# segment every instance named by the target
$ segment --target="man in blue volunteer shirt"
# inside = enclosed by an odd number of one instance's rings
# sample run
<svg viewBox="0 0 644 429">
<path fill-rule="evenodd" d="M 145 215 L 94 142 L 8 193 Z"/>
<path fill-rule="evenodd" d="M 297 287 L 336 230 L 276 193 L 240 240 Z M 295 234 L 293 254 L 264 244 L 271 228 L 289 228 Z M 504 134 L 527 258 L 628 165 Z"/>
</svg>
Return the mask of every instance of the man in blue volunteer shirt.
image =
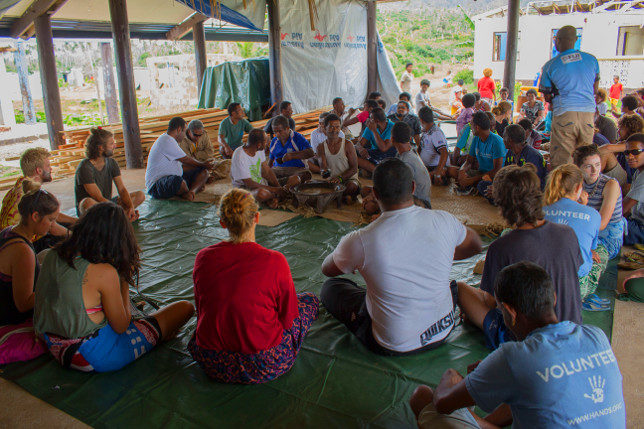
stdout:
<svg viewBox="0 0 644 429">
<path fill-rule="evenodd" d="M 573 49 L 577 39 L 576 30 L 573 26 L 565 26 L 557 31 L 554 41 L 556 50 L 560 53 L 543 66 L 539 88 L 544 95 L 546 101 L 551 103 L 553 114 L 550 151 L 551 155 L 551 163 L 553 167 L 572 162 L 572 153 L 576 147 L 592 144 L 594 129 L 593 123 L 596 106 L 594 95 L 598 91 L 599 79 L 599 70 L 598 61 L 593 55 Z"/>
<path fill-rule="evenodd" d="M 304 161 L 316 155 L 305 137 L 289 128 L 289 123 L 286 117 L 280 115 L 273 118 L 272 125 L 272 130 L 275 135 L 270 144 L 269 166 L 273 169 L 278 177 L 289 176 L 298 170 L 305 169 Z"/>
<path fill-rule="evenodd" d="M 371 111 L 369 119 L 365 123 L 366 127 L 359 142 L 355 147 L 358 155 L 358 166 L 363 169 L 371 173 L 375 170 L 376 166 L 385 159 L 395 157 L 397 152 L 391 140 L 391 133 L 394 123 L 386 117 L 385 111 L 381 108 L 375 108 Z"/>
<path fill-rule="evenodd" d="M 416 416 L 419 428 L 442 427 L 478 428 L 490 423 L 497 426 L 530 427 L 571 427 L 624 428 L 626 417 L 622 388 L 622 377 L 608 339 L 600 328 L 588 325 L 579 325 L 569 321 L 559 322 L 554 309 L 555 293 L 549 274 L 536 264 L 524 261 L 505 267 L 498 275 L 495 284 L 495 297 L 506 324 L 518 340 L 505 343 L 481 362 L 470 366 L 468 375 L 464 378 L 454 368 L 446 371 L 435 391 L 426 386 L 418 387 L 410 399 L 410 405 Z M 466 408 L 475 405 L 492 414 L 483 419 L 475 415 Z"/>
<path fill-rule="evenodd" d="M 503 166 L 503 161 L 507 151 L 501 137 L 491 132 L 491 123 L 488 115 L 484 112 L 477 112 L 472 115 L 471 126 L 472 132 L 474 136 L 466 161 L 458 172 L 458 184 L 463 189 L 468 189 L 472 186 L 476 186 L 482 180 L 491 182 L 496 174 Z M 478 169 L 474 168 L 478 163 Z"/>
</svg>

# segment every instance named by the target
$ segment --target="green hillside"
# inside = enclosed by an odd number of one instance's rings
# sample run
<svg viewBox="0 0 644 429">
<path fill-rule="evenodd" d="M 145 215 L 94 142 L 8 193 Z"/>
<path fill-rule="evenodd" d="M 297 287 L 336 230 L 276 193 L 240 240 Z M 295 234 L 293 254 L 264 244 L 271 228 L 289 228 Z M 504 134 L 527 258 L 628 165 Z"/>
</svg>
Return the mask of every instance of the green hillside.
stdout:
<svg viewBox="0 0 644 429">
<path fill-rule="evenodd" d="M 389 55 L 393 67 L 397 75 L 401 73 L 406 63 L 410 61 L 415 64 L 415 74 L 422 75 L 429 73 L 432 65 L 446 63 L 466 63 L 472 61 L 473 51 L 473 30 L 464 15 L 459 9 L 439 10 L 418 9 L 414 10 L 378 10 L 377 24 L 380 35 Z"/>
</svg>

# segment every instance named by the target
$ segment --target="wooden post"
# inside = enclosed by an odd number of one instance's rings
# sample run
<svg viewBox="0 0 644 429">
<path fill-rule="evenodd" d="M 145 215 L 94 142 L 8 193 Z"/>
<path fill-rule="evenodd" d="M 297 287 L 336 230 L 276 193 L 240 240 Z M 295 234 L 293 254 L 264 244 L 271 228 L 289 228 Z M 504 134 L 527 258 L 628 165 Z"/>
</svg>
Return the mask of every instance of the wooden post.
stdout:
<svg viewBox="0 0 644 429">
<path fill-rule="evenodd" d="M 16 65 L 22 99 L 23 112 L 26 124 L 34 124 L 36 121 L 35 108 L 28 80 L 28 70 L 25 61 L 25 55 L 24 42 L 19 40 L 16 44 L 17 48 L 14 52 L 14 61 Z"/>
<path fill-rule="evenodd" d="M 207 66 L 207 56 L 204 25 L 202 20 L 201 22 L 195 23 L 193 27 L 193 38 L 194 44 L 197 79 L 197 93 L 199 94 L 201 90 L 203 77 Z"/>
<path fill-rule="evenodd" d="M 367 78 L 368 76 L 367 85 L 367 92 L 369 93 L 377 90 L 378 76 L 377 53 L 378 45 L 376 23 L 376 1 L 368 1 L 367 4 Z"/>
<path fill-rule="evenodd" d="M 277 0 L 267 0 L 268 12 L 269 38 L 269 62 L 270 76 L 271 98 L 271 103 L 279 105 L 283 99 L 282 77 L 281 68 L 281 45 L 279 5 Z M 273 112 L 279 115 L 279 108 L 275 108 Z"/>
<path fill-rule="evenodd" d="M 520 6 L 520 0 L 508 0 L 508 15 L 506 52 L 504 66 L 504 85 L 509 91 L 509 99 L 514 100 L 514 94 L 516 65 L 518 42 L 518 33 Z"/>
<path fill-rule="evenodd" d="M 120 103 L 122 115 L 122 124 L 127 168 L 143 168 L 142 152 L 136 95 L 135 89 L 128 18 L 127 13 L 126 0 L 109 0 L 109 5 L 118 78 L 119 82 Z"/>
<path fill-rule="evenodd" d="M 111 47 L 109 42 L 101 42 L 101 51 L 102 67 L 104 86 L 104 94 L 108 119 L 108 123 L 111 124 L 119 122 L 119 112 L 117 102 L 116 87 L 114 78 L 112 52 Z"/>
<path fill-rule="evenodd" d="M 53 39 L 50 16 L 45 14 L 36 18 L 34 22 L 35 32 L 37 40 L 40 74 L 42 84 L 44 104 L 51 150 L 55 150 L 65 142 L 62 133 L 64 129 L 61 103 L 55 59 Z"/>
</svg>

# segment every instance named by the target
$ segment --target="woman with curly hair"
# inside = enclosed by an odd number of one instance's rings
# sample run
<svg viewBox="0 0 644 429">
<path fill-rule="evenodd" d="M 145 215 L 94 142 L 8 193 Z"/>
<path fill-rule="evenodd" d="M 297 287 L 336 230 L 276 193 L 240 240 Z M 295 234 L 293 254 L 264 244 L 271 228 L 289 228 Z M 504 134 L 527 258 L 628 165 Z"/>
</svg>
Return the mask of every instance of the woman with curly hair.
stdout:
<svg viewBox="0 0 644 429">
<path fill-rule="evenodd" d="M 259 219 L 258 205 L 249 191 L 237 188 L 226 193 L 222 198 L 220 206 L 220 224 L 229 231 L 230 239 L 202 249 L 196 257 L 193 273 L 195 299 L 198 316 L 196 332 L 188 344 L 188 350 L 207 375 L 217 381 L 227 383 L 256 384 L 272 380 L 289 371 L 294 363 L 304 338 L 313 322 L 318 317 L 319 299 L 312 293 L 296 293 L 288 262 L 283 254 L 263 247 L 255 242 L 255 229 Z"/>
<path fill-rule="evenodd" d="M 615 144 L 610 144 L 604 145 L 599 148 L 599 152 L 602 160 L 602 170 L 604 175 L 616 179 L 625 193 L 629 190 L 627 184 L 631 184 L 634 172 L 629 165 L 623 152 L 626 150 L 626 140 L 632 135 L 644 132 L 644 119 L 640 116 L 636 114 L 625 114 L 620 117 L 618 121 L 618 142 Z"/>
<path fill-rule="evenodd" d="M 142 319 L 133 320 L 130 310 L 129 286 L 135 284 L 140 268 L 140 250 L 136 241 L 131 223 L 121 207 L 111 202 L 102 202 L 91 207 L 73 228 L 71 236 L 45 257 L 36 288 L 34 323 L 37 332 L 42 335 L 52 355 L 62 366 L 83 371 L 109 372 L 120 369 L 149 351 L 161 341 L 171 338 L 193 315 L 195 307 L 188 301 L 175 302 Z"/>
<path fill-rule="evenodd" d="M 540 180 L 533 165 L 527 164 L 523 166 L 506 166 L 495 175 L 493 183 L 493 201 L 499 206 L 503 217 L 512 230 L 501 236 L 489 246 L 485 262 L 480 288 L 469 286 L 464 283 L 458 283 L 458 302 L 468 321 L 483 330 L 487 346 L 494 350 L 502 343 L 513 339 L 511 332 L 504 324 L 501 311 L 497 308 L 494 293 L 494 284 L 497 276 L 504 267 L 522 261 L 531 261 L 545 269 L 553 280 L 557 295 L 555 311 L 559 320 L 568 320 L 578 324 L 582 322 L 578 272 L 583 260 L 575 232 L 568 226 L 544 220 L 543 199 Z"/>
<path fill-rule="evenodd" d="M 590 297 L 589 303 L 584 302 L 584 306 L 591 310 L 594 304 L 601 303 L 597 297 L 593 295 L 598 285 L 600 276 L 606 268 L 608 257 L 608 251 L 599 241 L 599 235 L 601 224 L 601 216 L 598 211 L 578 202 L 583 191 L 583 175 L 581 170 L 573 164 L 565 164 L 556 168 L 549 174 L 545 191 L 544 201 L 547 206 L 544 209 L 546 220 L 570 226 L 576 234 L 584 260 L 578 271 L 582 302 Z"/>
</svg>

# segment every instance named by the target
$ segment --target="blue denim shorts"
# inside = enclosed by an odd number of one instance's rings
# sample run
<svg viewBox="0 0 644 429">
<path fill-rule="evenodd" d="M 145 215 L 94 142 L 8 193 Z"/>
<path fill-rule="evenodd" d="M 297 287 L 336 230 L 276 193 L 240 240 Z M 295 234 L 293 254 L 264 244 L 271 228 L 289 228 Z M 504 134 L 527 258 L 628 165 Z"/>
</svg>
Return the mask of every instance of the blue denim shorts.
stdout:
<svg viewBox="0 0 644 429">
<path fill-rule="evenodd" d="M 184 180 L 182 176 L 170 175 L 159 178 L 151 187 L 148 192 L 153 198 L 158 199 L 167 199 L 175 196 L 179 191 Z"/>
<path fill-rule="evenodd" d="M 387 151 L 383 152 L 378 149 L 368 149 L 369 156 L 368 161 L 376 165 L 388 158 L 395 158 L 397 152 L 394 146 Z"/>
<path fill-rule="evenodd" d="M 160 178 L 151 186 L 148 192 L 153 198 L 160 199 L 166 199 L 171 198 L 177 195 L 181 187 L 182 182 L 186 182 L 188 189 L 192 186 L 196 178 L 204 169 L 202 168 L 196 168 L 184 171 L 182 176 L 171 175 Z"/>
<path fill-rule="evenodd" d="M 514 335 L 512 333 L 505 325 L 502 313 L 498 308 L 496 308 L 489 311 L 486 315 L 483 322 L 483 329 L 486 345 L 490 350 L 495 350 L 503 343 L 510 341 L 515 341 Z"/>
</svg>

